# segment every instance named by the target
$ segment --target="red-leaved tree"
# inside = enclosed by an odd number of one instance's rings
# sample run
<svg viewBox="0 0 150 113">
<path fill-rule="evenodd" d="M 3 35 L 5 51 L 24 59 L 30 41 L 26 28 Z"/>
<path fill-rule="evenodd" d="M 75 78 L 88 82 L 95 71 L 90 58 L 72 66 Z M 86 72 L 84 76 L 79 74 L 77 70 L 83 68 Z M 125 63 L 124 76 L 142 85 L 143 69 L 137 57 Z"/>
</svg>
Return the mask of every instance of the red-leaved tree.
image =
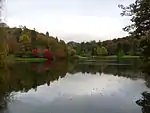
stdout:
<svg viewBox="0 0 150 113">
<path fill-rule="evenodd" d="M 32 53 L 33 53 L 35 57 L 36 57 L 40 56 L 38 55 L 38 51 L 34 49 L 33 51 L 32 49 Z"/>
<path fill-rule="evenodd" d="M 47 59 L 53 59 L 53 53 L 49 51 L 46 49 L 44 50 L 43 51 L 43 57 Z"/>
</svg>

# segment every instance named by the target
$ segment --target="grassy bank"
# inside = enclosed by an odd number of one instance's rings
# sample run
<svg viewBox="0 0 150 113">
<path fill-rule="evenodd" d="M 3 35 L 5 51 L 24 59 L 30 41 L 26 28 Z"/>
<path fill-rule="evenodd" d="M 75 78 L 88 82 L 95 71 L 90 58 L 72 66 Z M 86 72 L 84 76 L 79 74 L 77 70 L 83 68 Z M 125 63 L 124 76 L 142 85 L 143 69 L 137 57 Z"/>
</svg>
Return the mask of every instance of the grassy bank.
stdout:
<svg viewBox="0 0 150 113">
<path fill-rule="evenodd" d="M 15 58 L 15 61 L 28 62 L 39 62 L 46 61 L 48 59 L 42 58 L 17 58 L 19 57 Z"/>
<path fill-rule="evenodd" d="M 140 56 L 132 56 L 126 55 L 120 58 L 121 59 L 129 59 L 136 58 L 140 58 Z M 115 56 L 107 56 L 95 57 L 98 58 L 105 58 L 108 59 L 106 58 L 113 59 L 117 59 L 117 56 L 113 55 Z"/>
<path fill-rule="evenodd" d="M 117 56 L 97 56 L 85 57 L 77 55 L 72 59 L 84 60 L 82 61 L 91 60 L 96 60 L 107 59 L 116 60 L 117 58 Z M 42 58 L 21 58 L 17 57 L 16 56 L 15 61 L 28 62 L 40 62 L 45 61 L 48 59 Z M 120 58 L 121 59 L 137 59 L 141 57 L 137 56 L 129 56 L 127 55 Z"/>
<path fill-rule="evenodd" d="M 116 57 L 118 56 L 113 55 L 115 56 L 96 56 L 84 57 L 77 55 L 74 57 L 79 60 L 95 60 L 108 59 L 115 60 L 119 58 Z M 139 56 L 132 56 L 126 55 L 120 58 L 118 59 L 139 59 L 141 57 Z"/>
</svg>

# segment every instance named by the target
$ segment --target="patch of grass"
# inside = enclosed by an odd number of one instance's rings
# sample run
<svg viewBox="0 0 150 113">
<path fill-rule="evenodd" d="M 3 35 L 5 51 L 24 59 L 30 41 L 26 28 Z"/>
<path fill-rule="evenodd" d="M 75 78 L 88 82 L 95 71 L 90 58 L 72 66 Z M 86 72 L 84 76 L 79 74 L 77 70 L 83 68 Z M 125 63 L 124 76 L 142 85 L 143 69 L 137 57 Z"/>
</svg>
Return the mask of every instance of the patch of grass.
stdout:
<svg viewBox="0 0 150 113">
<path fill-rule="evenodd" d="M 17 57 L 16 59 L 15 57 L 15 61 L 28 62 L 39 62 L 46 61 L 48 59 L 42 58 L 21 58 Z"/>
<path fill-rule="evenodd" d="M 116 55 L 108 56 L 94 56 L 88 57 L 84 57 L 77 55 L 79 56 L 76 56 L 77 59 L 82 61 L 89 60 L 89 61 L 92 60 L 92 61 L 95 60 L 116 60 L 117 58 L 117 56 Z M 118 59 L 138 59 L 141 57 L 139 56 L 132 56 L 126 55 L 120 58 Z"/>
<path fill-rule="evenodd" d="M 127 55 L 121 58 L 130 58 L 128 59 L 133 58 L 140 58 L 140 56 L 127 56 Z"/>
<path fill-rule="evenodd" d="M 75 55 L 74 58 L 77 59 L 82 59 L 80 60 L 84 59 L 82 60 L 87 59 L 91 57 L 84 57 L 79 55 Z"/>
<path fill-rule="evenodd" d="M 111 56 L 98 56 L 94 57 L 97 59 L 117 59 L 117 56 L 115 55 Z M 120 58 L 121 59 L 129 59 L 136 58 L 140 58 L 140 56 L 132 56 L 126 55 Z"/>
</svg>

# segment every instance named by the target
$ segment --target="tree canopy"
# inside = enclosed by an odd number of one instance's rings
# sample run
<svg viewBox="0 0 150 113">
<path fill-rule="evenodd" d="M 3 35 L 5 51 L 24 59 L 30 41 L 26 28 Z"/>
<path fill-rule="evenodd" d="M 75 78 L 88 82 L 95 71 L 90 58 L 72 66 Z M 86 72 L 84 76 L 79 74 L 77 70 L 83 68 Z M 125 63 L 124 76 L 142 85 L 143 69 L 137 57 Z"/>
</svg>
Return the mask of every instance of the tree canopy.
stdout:
<svg viewBox="0 0 150 113">
<path fill-rule="evenodd" d="M 40 33 L 34 29 L 34 30 L 29 29 L 24 26 L 25 27 L 17 28 L 3 27 L 3 30 L 0 30 L 0 34 L 1 36 L 0 41 L 1 45 L 0 47 L 0 51 L 4 51 L 5 47 L 2 47 L 2 45 L 6 44 L 10 48 L 9 50 L 9 54 L 13 54 L 20 57 L 23 55 L 24 57 L 25 53 L 27 55 L 32 52 L 32 50 L 36 49 L 40 49 L 47 50 L 54 53 L 57 58 L 61 57 L 66 58 L 68 55 L 68 50 L 66 43 L 62 40 L 58 41 L 58 38 L 56 38 L 51 36 L 50 37 L 48 31 L 46 34 Z"/>
<path fill-rule="evenodd" d="M 136 0 L 136 1 L 128 6 L 120 5 L 119 6 L 122 10 L 122 11 L 121 15 L 124 16 L 131 16 L 131 21 L 132 23 L 124 28 L 124 30 L 129 32 L 131 35 L 141 39 L 140 42 L 139 47 L 141 51 L 144 61 L 149 61 L 150 53 L 149 55 L 150 41 L 150 1 L 148 0 Z"/>
<path fill-rule="evenodd" d="M 133 35 L 139 36 L 143 35 L 147 35 L 145 34 L 150 33 L 150 1 L 148 0 L 136 0 L 136 1 L 128 6 L 120 5 L 119 6 L 122 10 L 122 11 L 121 15 L 124 16 L 131 16 L 131 20 L 132 24 L 129 25 L 124 28 L 125 31 L 127 31 Z"/>
</svg>

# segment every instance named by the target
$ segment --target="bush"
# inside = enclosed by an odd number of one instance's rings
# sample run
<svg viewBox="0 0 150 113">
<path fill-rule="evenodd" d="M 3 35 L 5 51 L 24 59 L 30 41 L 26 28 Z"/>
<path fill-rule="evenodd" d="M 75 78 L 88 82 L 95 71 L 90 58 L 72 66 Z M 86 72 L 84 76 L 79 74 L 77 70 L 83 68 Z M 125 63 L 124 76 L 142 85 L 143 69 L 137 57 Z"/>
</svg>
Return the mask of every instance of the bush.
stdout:
<svg viewBox="0 0 150 113">
<path fill-rule="evenodd" d="M 24 54 L 24 52 L 20 52 L 22 51 L 15 53 L 15 57 L 22 57 Z"/>
<path fill-rule="evenodd" d="M 47 50 L 43 50 L 43 57 L 47 59 L 52 59 L 53 58 L 53 54 Z"/>
<path fill-rule="evenodd" d="M 26 58 L 27 57 L 34 58 L 35 57 L 33 53 L 30 51 L 26 52 L 25 53 Z"/>
<path fill-rule="evenodd" d="M 37 50 L 32 50 L 32 55 L 33 53 L 34 57 L 38 57 L 39 55 Z"/>
</svg>

